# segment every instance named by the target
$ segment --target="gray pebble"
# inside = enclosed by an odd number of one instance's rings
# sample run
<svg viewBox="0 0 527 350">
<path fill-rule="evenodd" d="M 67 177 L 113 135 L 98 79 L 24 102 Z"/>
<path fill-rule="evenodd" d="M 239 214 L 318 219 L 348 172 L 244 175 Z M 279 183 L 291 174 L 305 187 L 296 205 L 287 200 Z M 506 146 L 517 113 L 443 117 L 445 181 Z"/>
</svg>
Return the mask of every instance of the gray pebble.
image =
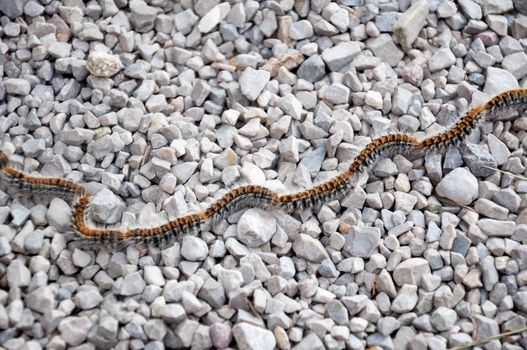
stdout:
<svg viewBox="0 0 527 350">
<path fill-rule="evenodd" d="M 244 322 L 240 322 L 235 325 L 232 330 L 232 333 L 237 344 L 239 348 L 256 349 L 274 349 L 276 342 L 275 338 L 272 332 L 263 328 Z"/>
<path fill-rule="evenodd" d="M 221 284 L 212 278 L 208 278 L 203 285 L 198 295 L 202 299 L 215 308 L 218 308 L 224 305 L 226 299 L 223 287 Z"/>
<path fill-rule="evenodd" d="M 354 42 L 350 42 L 341 44 L 331 48 L 324 50 L 321 56 L 323 60 L 328 66 L 331 71 L 339 71 L 356 57 L 360 52 L 360 48 L 358 44 Z"/>
<path fill-rule="evenodd" d="M 90 208 L 92 217 L 95 221 L 106 224 L 113 224 L 119 222 L 122 214 L 125 209 L 125 205 L 121 199 L 109 190 L 103 189 L 96 195 L 90 203 Z"/>
<path fill-rule="evenodd" d="M 79 249 L 75 249 L 72 255 L 73 264 L 76 266 L 83 268 L 89 265 L 91 258 L 89 254 Z"/>
<path fill-rule="evenodd" d="M 177 304 L 168 304 L 163 307 L 161 312 L 161 316 L 166 323 L 170 324 L 174 324 L 179 323 L 185 319 L 186 317 L 185 311 L 181 305 Z"/>
<path fill-rule="evenodd" d="M 483 147 L 479 145 L 473 144 L 467 144 L 462 148 L 463 152 L 462 156 L 464 161 L 468 166 L 471 172 L 474 176 L 481 177 L 487 177 L 495 173 L 494 169 L 498 166 L 495 160 L 487 150 Z"/>
<path fill-rule="evenodd" d="M 430 274 L 430 267 L 426 259 L 418 258 L 412 258 L 404 261 L 397 265 L 393 273 L 393 278 L 396 284 L 400 286 L 406 284 L 419 285 L 424 274 Z"/>
<path fill-rule="evenodd" d="M 297 120 L 301 120 L 302 105 L 300 101 L 292 94 L 286 94 L 285 96 L 281 97 L 279 101 L 278 102 L 278 107 L 282 109 L 286 114 L 290 115 L 293 119 Z"/>
<path fill-rule="evenodd" d="M 477 334 L 476 339 L 481 339 L 491 337 L 496 335 L 500 333 L 499 325 L 496 320 L 486 317 L 482 315 L 475 315 L 474 317 Z"/>
<path fill-rule="evenodd" d="M 13 260 L 7 267 L 6 271 L 7 281 L 10 288 L 23 287 L 28 286 L 30 282 L 31 274 L 29 270 L 21 261 L 17 260 Z"/>
<path fill-rule="evenodd" d="M 289 37 L 294 40 L 300 40 L 308 38 L 312 36 L 313 34 L 313 28 L 310 22 L 306 20 L 300 20 L 302 21 L 295 22 L 290 25 L 289 30 Z"/>
<path fill-rule="evenodd" d="M 313 55 L 303 62 L 300 66 L 298 70 L 298 76 L 303 79 L 312 83 L 316 82 L 324 77 L 326 72 L 325 67 L 324 61 L 322 59 L 319 55 Z"/>
<path fill-rule="evenodd" d="M 208 256 L 209 250 L 207 245 L 204 241 L 197 237 L 186 235 L 183 239 L 181 251 L 181 255 L 187 260 L 192 261 L 203 261 Z"/>
<path fill-rule="evenodd" d="M 28 308 L 35 311 L 45 314 L 46 312 L 50 312 L 56 307 L 56 303 L 55 296 L 51 288 L 47 286 L 43 286 L 36 289 L 27 295 L 25 302 Z"/>
<path fill-rule="evenodd" d="M 3 236 L 0 236 L 0 257 L 3 256 L 8 255 L 10 252 L 11 254 L 11 246 L 9 241 L 7 237 Z"/>
<path fill-rule="evenodd" d="M 438 307 L 432 314 L 431 318 L 431 322 L 435 329 L 441 332 L 447 331 L 451 329 L 454 325 L 457 320 L 457 315 L 455 311 L 451 309 L 444 307 Z"/>
<path fill-rule="evenodd" d="M 391 66 L 395 66 L 401 61 L 404 56 L 404 52 L 396 46 L 392 38 L 389 34 L 382 34 L 375 38 L 369 39 L 366 44 L 368 48 L 371 49 L 375 56 L 386 62 Z"/>
<path fill-rule="evenodd" d="M 144 288 L 146 287 L 146 283 L 138 272 L 133 272 L 124 277 L 119 291 L 120 295 L 126 296 L 130 296 L 138 294 L 143 292 Z"/>
<path fill-rule="evenodd" d="M 419 33 L 426 23 L 426 19 L 429 13 L 429 6 L 427 2 L 422 0 L 416 2 L 406 11 L 398 19 L 394 27 L 394 33 L 400 44 L 404 47 L 410 47 L 417 37 Z"/>
<path fill-rule="evenodd" d="M 378 228 L 371 227 L 357 226 L 353 226 L 349 233 L 346 236 L 346 243 L 343 250 L 351 256 L 358 257 L 369 257 L 373 254 L 379 243 L 381 233 Z"/>
<path fill-rule="evenodd" d="M 228 347 L 232 339 L 232 332 L 231 328 L 226 323 L 222 323 L 216 322 L 210 326 L 210 333 L 212 344 L 216 347 L 221 349 Z"/>
<path fill-rule="evenodd" d="M 269 241 L 276 231 L 276 218 L 268 212 L 257 208 L 246 210 L 238 221 L 236 232 L 238 240 L 243 243 L 252 248 L 260 246 Z"/>
<path fill-rule="evenodd" d="M 436 190 L 439 195 L 461 204 L 469 204 L 477 198 L 478 194 L 478 183 L 476 178 L 470 172 L 463 168 L 457 168 L 445 176 L 436 187 Z"/>
<path fill-rule="evenodd" d="M 329 258 L 328 254 L 319 240 L 317 240 L 308 235 L 304 234 L 300 234 L 297 239 L 293 243 L 293 250 L 295 251 L 296 255 L 307 260 L 311 262 L 319 263 L 323 260 Z"/>
<path fill-rule="evenodd" d="M 145 33 L 149 31 L 153 28 L 155 19 L 157 18 L 158 13 L 156 8 L 147 5 L 144 1 L 140 0 L 131 0 L 129 6 L 131 13 L 130 17 L 130 21 L 136 31 L 140 33 Z"/>
<path fill-rule="evenodd" d="M 31 89 L 31 86 L 28 80 L 24 79 L 21 79 L 9 78 L 4 80 L 4 83 L 5 91 L 10 94 L 20 95 L 24 96 L 28 95 Z"/>
<path fill-rule="evenodd" d="M 78 291 L 74 299 L 75 303 L 77 307 L 83 310 L 87 310 L 92 309 L 99 305 L 103 301 L 103 297 L 100 294 L 97 288 L 93 287 L 88 287 Z"/>
<path fill-rule="evenodd" d="M 270 79 L 270 73 L 266 71 L 260 70 L 256 70 L 250 67 L 248 67 L 241 75 L 239 79 L 240 88 L 242 93 L 251 101 L 255 101 L 262 91 Z"/>
<path fill-rule="evenodd" d="M 71 316 L 65 318 L 61 320 L 57 327 L 60 333 L 62 338 L 67 344 L 71 346 L 75 346 L 80 344 L 86 339 L 89 330 L 93 324 L 91 320 L 85 316 L 79 317 Z"/>
<path fill-rule="evenodd" d="M 485 85 L 483 90 L 490 96 L 498 95 L 499 93 L 509 89 L 518 89 L 519 87 L 518 83 L 515 77 L 509 72 L 503 69 L 491 67 L 488 67 L 486 71 L 486 76 Z"/>
<path fill-rule="evenodd" d="M 436 51 L 429 62 L 429 68 L 431 72 L 438 71 L 442 69 L 448 68 L 454 64 L 456 59 L 452 51 L 448 48 L 442 48 Z"/>
<path fill-rule="evenodd" d="M 50 204 L 46 215 L 48 223 L 56 228 L 60 232 L 64 232 L 71 227 L 71 209 L 67 203 L 63 200 L 59 198 L 54 198 Z"/>
<path fill-rule="evenodd" d="M 31 211 L 25 207 L 20 203 L 20 202 L 16 201 L 11 204 L 11 218 L 12 216 L 11 223 L 14 225 L 19 227 L 23 225 L 29 217 L 31 213 Z"/>
<path fill-rule="evenodd" d="M 328 87 L 325 94 L 325 99 L 329 102 L 333 104 L 344 104 L 348 103 L 350 95 L 350 89 L 344 85 L 339 83 L 335 84 L 333 84 Z"/>
<path fill-rule="evenodd" d="M 42 231 L 40 230 L 35 230 L 30 234 L 25 237 L 24 242 L 24 247 L 25 251 L 29 254 L 38 254 L 41 249 L 42 249 L 43 245 L 43 241 L 44 235 Z"/>
<path fill-rule="evenodd" d="M 418 301 L 417 290 L 417 285 L 404 284 L 399 291 L 398 295 L 393 301 L 391 306 L 391 310 L 395 312 L 400 313 L 410 312 L 416 305 Z"/>
</svg>

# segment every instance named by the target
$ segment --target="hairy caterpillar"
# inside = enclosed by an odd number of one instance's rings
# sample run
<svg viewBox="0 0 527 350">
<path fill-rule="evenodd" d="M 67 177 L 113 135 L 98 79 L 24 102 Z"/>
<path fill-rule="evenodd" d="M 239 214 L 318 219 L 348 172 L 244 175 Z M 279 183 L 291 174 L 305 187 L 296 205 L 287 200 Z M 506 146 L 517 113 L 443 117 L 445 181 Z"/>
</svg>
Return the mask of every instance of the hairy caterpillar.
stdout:
<svg viewBox="0 0 527 350">
<path fill-rule="evenodd" d="M 87 240 L 115 242 L 135 241 L 159 244 L 169 241 L 180 235 L 201 229 L 203 225 L 216 221 L 228 214 L 246 208 L 256 206 L 264 208 L 279 208 L 286 211 L 291 211 L 315 207 L 329 201 L 346 197 L 353 187 L 352 180 L 355 175 L 363 172 L 374 162 L 381 157 L 410 152 L 426 152 L 436 149 L 444 149 L 461 141 L 483 120 L 493 121 L 504 111 L 511 108 L 525 109 L 527 102 L 527 89 L 507 91 L 494 97 L 486 103 L 475 107 L 469 111 L 448 130 L 420 141 L 415 137 L 404 134 L 393 134 L 382 136 L 373 140 L 361 151 L 348 168 L 336 177 L 307 190 L 296 193 L 281 195 L 267 188 L 259 186 L 242 186 L 231 191 L 203 211 L 187 215 L 153 228 L 141 228 L 121 229 L 101 228 L 90 225 L 87 210 L 92 197 L 84 192 L 83 185 L 57 178 L 43 178 L 33 177 L 19 172 L 8 165 L 8 156 L 0 150 L 0 175 L 9 183 L 26 192 L 43 192 L 76 197 L 72 218 L 72 223 L 76 233 Z"/>
<path fill-rule="evenodd" d="M 2 179 L 10 185 L 16 187 L 19 191 L 37 194 L 43 194 L 45 193 L 62 197 L 69 197 L 74 195 L 83 191 L 83 186 L 61 178 L 50 178 L 34 177 L 19 171 L 8 165 L 8 156 L 2 151 L 0 151 L 0 175 Z"/>
</svg>

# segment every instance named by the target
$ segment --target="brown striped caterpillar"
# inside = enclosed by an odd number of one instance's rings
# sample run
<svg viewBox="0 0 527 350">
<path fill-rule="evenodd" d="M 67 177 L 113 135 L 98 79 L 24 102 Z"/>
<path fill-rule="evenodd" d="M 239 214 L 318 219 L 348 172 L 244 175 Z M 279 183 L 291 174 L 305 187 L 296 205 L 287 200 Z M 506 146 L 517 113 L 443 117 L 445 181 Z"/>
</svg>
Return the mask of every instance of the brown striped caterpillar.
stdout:
<svg viewBox="0 0 527 350">
<path fill-rule="evenodd" d="M 8 165 L 8 157 L 4 152 L 0 151 L 0 177 L 10 185 L 15 187 L 20 191 L 35 194 L 48 194 L 63 197 L 71 197 L 83 191 L 83 186 L 61 178 L 50 178 L 34 177 L 19 171 Z"/>
<path fill-rule="evenodd" d="M 256 206 L 264 208 L 279 208 L 286 211 L 293 211 L 315 207 L 332 200 L 341 199 L 347 196 L 353 187 L 352 180 L 354 176 L 363 172 L 379 158 L 401 153 L 416 152 L 426 152 L 436 149 L 440 150 L 460 142 L 483 120 L 494 121 L 505 111 L 511 108 L 525 109 L 527 105 L 527 89 L 508 91 L 496 96 L 486 103 L 475 107 L 469 111 L 448 130 L 420 141 L 416 138 L 405 134 L 394 134 L 382 136 L 373 140 L 361 151 L 348 168 L 336 177 L 310 189 L 296 193 L 283 195 L 261 186 L 243 186 L 229 192 L 205 210 L 178 218 L 156 227 L 123 229 L 100 228 L 89 224 L 87 212 L 91 196 L 85 193 L 82 185 L 58 178 L 37 178 L 19 172 L 9 166 L 6 154 L 0 151 L 0 175 L 10 183 L 27 192 L 43 192 L 76 196 L 72 218 L 73 229 L 82 237 L 89 240 L 115 242 L 137 241 L 159 244 L 172 240 L 180 235 L 201 229 L 204 225 L 215 221 L 233 212 L 246 208 Z"/>
</svg>

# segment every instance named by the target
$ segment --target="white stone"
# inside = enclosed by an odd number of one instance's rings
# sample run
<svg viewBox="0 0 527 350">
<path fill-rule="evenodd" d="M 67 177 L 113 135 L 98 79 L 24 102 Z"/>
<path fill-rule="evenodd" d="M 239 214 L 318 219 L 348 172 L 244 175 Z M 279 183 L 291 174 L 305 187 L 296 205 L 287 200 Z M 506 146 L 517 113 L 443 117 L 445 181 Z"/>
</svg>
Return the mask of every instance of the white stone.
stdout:
<svg viewBox="0 0 527 350">
<path fill-rule="evenodd" d="M 473 202 L 478 196 L 478 182 L 475 176 L 473 175 L 467 170 L 463 168 L 456 168 L 443 178 L 436 187 L 436 192 L 441 196 L 460 204 L 467 205 Z"/>
<path fill-rule="evenodd" d="M 202 33 L 208 33 L 225 18 L 228 14 L 231 8 L 229 2 L 223 2 L 213 7 L 207 14 L 202 17 L 198 24 L 198 30 Z"/>
</svg>

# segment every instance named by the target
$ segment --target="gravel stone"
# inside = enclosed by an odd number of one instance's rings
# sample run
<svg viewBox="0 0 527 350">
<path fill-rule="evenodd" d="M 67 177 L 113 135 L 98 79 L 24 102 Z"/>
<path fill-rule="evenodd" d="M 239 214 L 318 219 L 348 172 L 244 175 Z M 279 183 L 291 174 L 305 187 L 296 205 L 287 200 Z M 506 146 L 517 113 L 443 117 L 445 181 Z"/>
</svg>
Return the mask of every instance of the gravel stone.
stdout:
<svg viewBox="0 0 527 350">
<path fill-rule="evenodd" d="M 501 165 L 505 164 L 508 160 L 511 154 L 509 150 L 505 144 L 494 136 L 491 134 L 487 136 L 487 141 L 489 145 L 490 152 L 493 157 L 496 161 L 497 165 Z"/>
<path fill-rule="evenodd" d="M 30 82 L 24 79 L 21 79 L 9 78 L 4 80 L 4 85 L 5 91 L 9 94 L 20 95 L 25 96 L 29 94 L 31 89 L 31 87 Z"/>
<path fill-rule="evenodd" d="M 391 306 L 391 310 L 395 312 L 400 313 L 410 312 L 416 305 L 418 301 L 417 286 L 414 285 L 404 284 L 399 291 L 398 295 L 393 301 Z"/>
<path fill-rule="evenodd" d="M 90 204 L 93 219 L 96 221 L 107 224 L 113 224 L 119 222 L 122 214 L 125 209 L 125 205 L 122 200 L 109 190 L 103 188 L 93 199 Z"/>
<path fill-rule="evenodd" d="M 488 67 L 486 71 L 486 76 L 485 85 L 483 91 L 490 96 L 496 95 L 508 89 L 518 89 L 519 87 L 518 83 L 514 75 L 506 70 L 492 67 Z"/>
<path fill-rule="evenodd" d="M 130 296 L 138 294 L 143 292 L 144 288 L 146 287 L 146 283 L 138 272 L 134 272 L 124 277 L 120 290 L 120 294 L 124 296 Z"/>
<path fill-rule="evenodd" d="M 406 11 L 398 19 L 394 27 L 394 34 L 400 44 L 404 47 L 409 48 L 415 40 L 419 33 L 426 23 L 426 19 L 429 13 L 429 3 L 425 0 L 421 0 L 416 2 Z"/>
<path fill-rule="evenodd" d="M 26 302 L 27 307 L 32 310 L 45 314 L 47 312 L 51 312 L 56 307 L 56 303 L 55 296 L 51 288 L 46 286 L 43 286 L 36 289 L 27 295 Z"/>
<path fill-rule="evenodd" d="M 519 291 L 521 292 L 516 293 L 513 298 L 514 304 L 521 312 L 526 312 L 527 308 L 527 292 L 523 291 Z"/>
<path fill-rule="evenodd" d="M 431 72 L 439 71 L 439 70 L 451 67 L 455 63 L 456 59 L 452 51 L 448 48 L 442 48 L 436 51 L 429 62 L 429 68 Z"/>
<path fill-rule="evenodd" d="M 381 233 L 378 228 L 371 227 L 357 226 L 353 226 L 352 228 L 346 237 L 346 243 L 344 247 L 344 251 L 351 256 L 364 258 L 369 257 L 373 254 L 375 250 L 378 246 L 380 241 Z"/>
<path fill-rule="evenodd" d="M 58 329 L 60 333 L 62 338 L 67 344 L 71 346 L 75 346 L 80 344 L 86 339 L 89 330 L 93 324 L 88 317 L 84 316 L 80 317 L 76 317 L 72 316 L 63 319 L 58 325 Z"/>
<path fill-rule="evenodd" d="M 477 177 L 488 177 L 496 172 L 491 168 L 496 168 L 497 166 L 496 160 L 492 156 L 487 149 L 481 146 L 473 144 L 468 144 L 463 148 L 463 152 L 462 156 L 465 164 L 467 164 L 472 174 Z"/>
<path fill-rule="evenodd" d="M 11 246 L 9 240 L 4 236 L 0 236 L 0 257 L 3 256 L 8 255 L 10 252 L 11 254 Z"/>
<path fill-rule="evenodd" d="M 344 85 L 342 84 L 336 83 L 338 84 L 333 84 L 328 87 L 326 91 L 325 97 L 327 101 L 333 104 L 343 104 L 348 103 L 350 94 L 350 89 Z"/>
<path fill-rule="evenodd" d="M 216 281 L 212 278 L 208 278 L 203 285 L 198 295 L 201 299 L 205 300 L 208 304 L 216 308 L 222 307 L 225 303 L 225 297 L 224 290 L 221 284 Z"/>
<path fill-rule="evenodd" d="M 68 204 L 63 200 L 59 198 L 54 198 L 51 202 L 48 210 L 46 215 L 48 223 L 56 228 L 60 232 L 66 232 L 71 226 L 71 210 Z"/>
<path fill-rule="evenodd" d="M 482 276 L 484 288 L 488 291 L 492 289 L 496 283 L 498 283 L 499 278 L 498 276 L 498 272 L 495 266 L 493 256 L 487 256 L 480 260 L 480 267 L 482 272 Z"/>
<path fill-rule="evenodd" d="M 30 235 L 27 235 L 24 240 L 24 247 L 25 251 L 29 254 L 38 254 L 41 249 L 42 249 L 43 243 L 43 232 L 39 230 L 35 231 Z"/>
<path fill-rule="evenodd" d="M 262 91 L 270 79 L 270 73 L 266 71 L 260 70 L 256 70 L 250 67 L 248 67 L 242 74 L 239 80 L 241 92 L 251 101 L 255 101 Z"/>
<path fill-rule="evenodd" d="M 311 262 L 318 263 L 325 259 L 329 258 L 328 254 L 321 243 L 317 240 L 308 235 L 304 234 L 300 234 L 297 239 L 293 243 L 293 250 L 297 256 L 305 259 Z"/>
<path fill-rule="evenodd" d="M 28 1 L 24 7 L 24 13 L 29 16 L 31 17 L 35 17 L 39 16 L 44 12 L 45 8 L 41 5 L 35 1 Z"/>
<path fill-rule="evenodd" d="M 354 42 L 350 42 L 341 44 L 331 48 L 324 50 L 321 56 L 323 60 L 331 71 L 339 71 L 343 68 L 355 58 L 360 52 L 360 48 L 358 44 Z"/>
<path fill-rule="evenodd" d="M 515 227 L 515 223 L 511 221 L 507 221 L 483 218 L 478 221 L 478 225 L 486 234 L 491 236 L 506 237 L 510 237 L 514 232 Z"/>
<path fill-rule="evenodd" d="M 514 5 L 514 8 L 524 15 L 526 15 L 527 17 L 527 4 L 526 4 L 520 0 L 512 0 Z"/>
<path fill-rule="evenodd" d="M 153 29 L 155 21 L 158 15 L 158 12 L 156 8 L 147 5 L 144 1 L 140 0 L 133 0 L 129 2 L 129 7 L 131 11 L 130 21 L 136 31 L 140 33 L 145 33 Z"/>
<path fill-rule="evenodd" d="M 303 79 L 311 83 L 318 81 L 324 77 L 326 73 L 326 70 L 324 62 L 321 57 L 322 56 L 317 55 L 313 55 L 304 61 L 300 66 L 298 70 L 298 76 Z"/>
<path fill-rule="evenodd" d="M 251 324 L 246 322 L 241 322 L 236 324 L 233 328 L 232 332 L 235 340 L 239 348 L 250 349 L 274 349 L 276 342 L 275 338 L 272 332 L 260 327 Z"/>
<path fill-rule="evenodd" d="M 92 309 L 99 305 L 103 301 L 103 297 L 100 295 L 99 291 L 95 288 L 88 288 L 78 292 L 75 298 L 75 302 L 76 306 L 83 310 L 87 310 Z"/>
<path fill-rule="evenodd" d="M 255 208 L 247 210 L 243 213 L 238 222 L 236 232 L 238 240 L 243 243 L 252 248 L 255 248 L 267 243 L 276 232 L 276 221 L 275 217 L 265 210 Z"/>
<path fill-rule="evenodd" d="M 306 20 L 302 20 L 297 22 L 292 23 L 289 27 L 289 37 L 294 40 L 299 40 L 306 39 L 310 37 L 314 34 L 313 28 L 310 22 Z"/>
<path fill-rule="evenodd" d="M 445 307 L 441 306 L 435 310 L 432 314 L 431 318 L 431 322 L 435 329 L 441 332 L 447 331 L 451 329 L 454 325 L 457 320 L 457 315 L 455 311 Z"/>
<path fill-rule="evenodd" d="M 412 258 L 404 261 L 397 265 L 393 273 L 393 278 L 396 284 L 400 286 L 407 284 L 416 285 L 420 285 L 423 275 L 431 273 L 430 267 L 426 259 L 419 258 Z"/>
<path fill-rule="evenodd" d="M 436 192 L 441 196 L 451 200 L 457 203 L 466 205 L 471 203 L 478 197 L 478 183 L 476 178 L 467 170 L 463 168 L 457 168 L 445 176 L 436 187 Z"/>
<path fill-rule="evenodd" d="M 229 3 L 220 3 L 212 8 L 206 15 L 202 17 L 198 24 L 198 30 L 202 33 L 208 33 L 222 21 L 228 14 L 231 8 Z"/>
<path fill-rule="evenodd" d="M 481 339 L 491 337 L 496 335 L 500 333 L 499 327 L 498 323 L 494 320 L 480 315 L 474 315 L 477 334 L 475 339 Z"/>
<path fill-rule="evenodd" d="M 292 94 L 286 94 L 285 96 L 281 97 L 279 101 L 278 102 L 278 107 L 282 109 L 284 113 L 290 115 L 293 119 L 297 120 L 301 120 L 302 105 L 300 101 Z"/>
<path fill-rule="evenodd" d="M 368 91 L 366 94 L 364 103 L 365 101 L 366 105 L 368 105 L 376 109 L 382 109 L 383 105 L 383 100 L 382 96 L 379 92 L 375 91 Z"/>
<path fill-rule="evenodd" d="M 209 251 L 207 244 L 204 241 L 197 237 L 186 235 L 183 239 L 181 250 L 181 254 L 186 260 L 193 261 L 201 261 L 205 260 L 208 255 Z"/>
<path fill-rule="evenodd" d="M 349 322 L 348 313 L 346 308 L 340 301 L 336 300 L 333 300 L 326 304 L 326 310 L 329 317 L 338 324 L 341 325 L 347 324 Z"/>
<path fill-rule="evenodd" d="M 7 282 L 10 288 L 23 287 L 28 286 L 31 278 L 31 274 L 29 270 L 21 261 L 17 260 L 13 260 L 7 267 Z"/>
<path fill-rule="evenodd" d="M 118 73 L 122 66 L 121 62 L 118 56 L 106 54 L 106 53 L 94 51 L 89 54 L 86 64 L 86 68 L 89 72 L 95 76 L 100 77 L 111 77 Z"/>
<path fill-rule="evenodd" d="M 366 46 L 373 52 L 375 56 L 379 58 L 383 61 L 388 63 L 392 67 L 397 65 L 404 57 L 404 52 L 397 47 L 393 41 L 392 37 L 388 34 L 382 34 L 377 37 L 368 40 Z"/>
<path fill-rule="evenodd" d="M 25 1 L 9 0 L 4 1 L 0 2 L 0 11 L 1 11 L 7 16 L 12 19 L 14 19 L 21 16 L 23 12 L 24 4 L 25 6 Z"/>
</svg>

